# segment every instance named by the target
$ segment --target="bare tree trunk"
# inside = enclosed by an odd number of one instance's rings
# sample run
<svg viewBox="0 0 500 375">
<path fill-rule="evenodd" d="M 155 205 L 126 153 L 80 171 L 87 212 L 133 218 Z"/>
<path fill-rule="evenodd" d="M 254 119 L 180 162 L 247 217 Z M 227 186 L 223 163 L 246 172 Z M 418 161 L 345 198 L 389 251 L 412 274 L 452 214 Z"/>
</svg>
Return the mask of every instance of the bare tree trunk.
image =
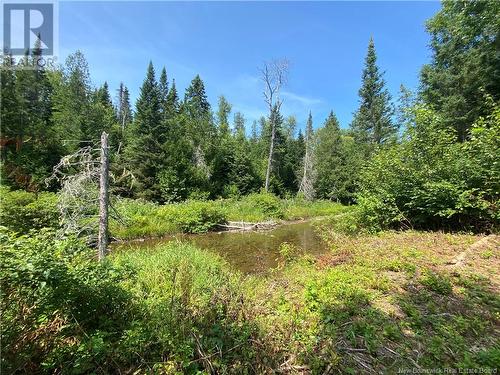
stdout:
<svg viewBox="0 0 500 375">
<path fill-rule="evenodd" d="M 274 150 L 275 136 L 275 122 L 273 118 L 272 117 L 274 116 L 271 116 L 271 139 L 269 152 L 268 159 L 266 174 L 265 187 L 265 192 L 268 192 L 269 189 L 270 175 L 272 167 L 272 162 Z"/>
<path fill-rule="evenodd" d="M 271 128 L 271 139 L 266 173 L 265 186 L 265 191 L 268 192 L 272 167 L 276 128 L 276 114 L 273 114 L 275 105 L 278 112 L 282 102 L 279 97 L 279 93 L 282 86 L 286 84 L 289 64 L 287 60 L 283 59 L 264 63 L 264 67 L 260 70 L 262 79 L 265 87 L 263 93 L 266 103 L 269 109 L 269 117 Z"/>
<path fill-rule="evenodd" d="M 98 258 L 100 261 L 104 259 L 107 251 L 108 239 L 108 216 L 109 194 L 108 187 L 109 189 L 109 176 L 108 141 L 108 134 L 104 131 L 101 136 L 101 166 L 100 181 L 99 204 L 99 222 L 98 245 Z"/>
</svg>

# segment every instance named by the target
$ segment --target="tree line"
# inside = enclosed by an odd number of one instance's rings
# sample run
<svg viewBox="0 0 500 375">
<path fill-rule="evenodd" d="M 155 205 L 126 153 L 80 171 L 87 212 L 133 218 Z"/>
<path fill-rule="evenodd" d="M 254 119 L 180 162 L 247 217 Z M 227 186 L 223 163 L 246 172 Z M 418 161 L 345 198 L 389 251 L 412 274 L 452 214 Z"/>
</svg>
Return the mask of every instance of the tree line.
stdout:
<svg viewBox="0 0 500 375">
<path fill-rule="evenodd" d="M 498 102 L 500 94 L 500 64 L 497 48 L 499 3 L 494 1 L 444 1 L 441 10 L 426 23 L 431 39 L 432 59 L 421 71 L 421 85 L 414 94 L 402 86 L 399 98 L 394 101 L 386 86 L 383 72 L 378 65 L 374 40 L 370 39 L 363 68 L 358 108 L 348 129 L 341 128 L 333 110 L 319 127 L 311 112 L 303 134 L 294 116 L 287 116 L 281 112 L 280 87 L 286 83 L 287 65 L 284 61 L 267 62 L 261 70 L 267 115 L 249 125 L 243 113 L 232 111 L 232 105 L 221 95 L 215 109 L 208 101 L 203 80 L 197 74 L 181 96 L 173 79 L 163 67 L 158 73 L 150 62 L 135 107 L 131 106 L 129 91 L 123 82 L 113 96 L 106 82 L 96 88 L 91 84 L 88 64 L 79 50 L 68 57 L 64 65 L 59 68 L 11 69 L 15 61 L 7 56 L 1 71 L 2 123 L 1 152 L 3 183 L 13 187 L 36 191 L 46 188 L 43 182 L 59 159 L 83 146 L 97 142 L 103 130 L 110 134 L 113 191 L 119 195 L 164 203 L 193 199 L 209 199 L 235 197 L 264 189 L 283 197 L 301 194 L 307 199 L 322 198 L 348 203 L 364 203 L 375 220 L 386 224 L 451 223 L 462 222 L 465 211 L 469 223 L 480 216 L 483 223 L 498 219 L 498 163 L 490 163 L 498 147 Z M 41 50 L 37 46 L 23 58 L 27 64 L 41 56 Z"/>
</svg>

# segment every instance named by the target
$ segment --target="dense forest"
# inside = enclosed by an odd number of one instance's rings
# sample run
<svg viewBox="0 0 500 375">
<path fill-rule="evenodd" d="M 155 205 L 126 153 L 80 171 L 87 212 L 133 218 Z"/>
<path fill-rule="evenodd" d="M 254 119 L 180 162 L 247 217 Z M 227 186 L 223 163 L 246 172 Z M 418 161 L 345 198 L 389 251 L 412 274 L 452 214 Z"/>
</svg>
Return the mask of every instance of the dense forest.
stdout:
<svg viewBox="0 0 500 375">
<path fill-rule="evenodd" d="M 2 167 L 5 185 L 37 192 L 47 188 L 45 181 L 60 158 L 84 145 L 98 143 L 102 130 L 110 133 L 115 193 L 121 196 L 140 198 L 161 203 L 182 201 L 191 198 L 213 199 L 245 195 L 263 188 L 281 197 L 294 196 L 300 191 L 310 198 L 323 198 L 348 204 L 360 203 L 370 211 L 369 217 L 385 225 L 406 225 L 422 227 L 464 226 L 486 228 L 497 221 L 498 177 L 497 153 L 499 81 L 499 63 L 496 45 L 498 6 L 495 2 L 474 2 L 470 4 L 445 3 L 444 9 L 429 22 L 427 27 L 432 39 L 432 61 L 421 69 L 421 88 L 414 94 L 402 86 L 399 98 L 394 101 L 386 87 L 382 70 L 378 65 L 374 40 L 369 41 L 359 92 L 359 106 L 348 129 L 341 128 L 333 110 L 327 119 L 315 119 L 311 113 L 304 133 L 297 129 L 296 118 L 280 113 L 280 97 L 269 109 L 269 116 L 247 125 L 243 112 L 232 114 L 231 104 L 221 95 L 216 108 L 212 108 L 206 97 L 204 82 L 196 75 L 182 96 L 164 67 L 158 74 L 150 62 L 136 104 L 132 109 L 127 86 L 121 83 L 114 96 L 106 82 L 95 88 L 91 82 L 88 65 L 81 51 L 70 55 L 61 69 L 2 70 Z M 286 76 L 286 69 L 271 63 L 265 66 L 269 78 L 278 71 Z M 25 56 L 26 64 L 37 60 L 41 50 L 35 48 L 31 56 Z M 267 167 L 271 138 L 273 138 L 272 164 Z M 6 58 L 3 65 L 15 65 L 14 60 Z M 269 168 L 269 182 L 265 177 Z"/>
<path fill-rule="evenodd" d="M 309 113 L 307 123 L 299 125 L 295 117 L 282 112 L 280 91 L 293 71 L 285 59 L 268 61 L 258 71 L 262 79 L 262 105 L 267 115 L 251 123 L 221 94 L 215 107 L 208 102 L 204 80 L 197 74 L 183 93 L 167 68 L 149 63 L 136 103 L 132 103 L 125 78 L 118 88 L 91 81 L 88 63 L 80 50 L 70 54 L 63 65 L 54 69 L 37 66 L 42 50 L 37 46 L 21 60 L 5 55 L 1 72 L 1 157 L 2 327 L 2 366 L 6 373 L 388 373 L 398 370 L 395 364 L 414 363 L 417 368 L 498 366 L 498 296 L 495 285 L 486 288 L 484 278 L 449 271 L 435 257 L 451 255 L 486 235 L 498 233 L 500 216 L 500 56 L 498 48 L 500 1 L 443 1 L 441 10 L 426 23 L 432 56 L 420 72 L 420 86 L 413 92 L 402 85 L 398 97 L 392 97 L 386 84 L 387 73 L 377 60 L 376 40 L 369 38 L 358 92 L 359 102 L 351 123 L 341 126 L 335 114 L 335 102 L 326 120 Z M 62 233 L 62 180 L 53 177 L 55 167 L 69 155 L 99 147 L 102 131 L 110 135 L 110 186 L 115 217 L 110 222 L 111 237 L 120 240 L 177 233 L 202 233 L 234 221 L 263 222 L 328 216 L 318 227 L 333 252 L 315 261 L 285 242 L 278 249 L 284 260 L 277 278 L 244 278 L 228 269 L 226 262 L 184 243 L 170 243 L 156 253 L 118 253 L 105 262 L 94 262 L 92 242 L 75 231 Z M 499 255 L 486 249 L 475 265 L 491 277 Z M 390 292 L 402 312 L 383 314 L 374 302 Z M 384 284 L 384 274 L 403 274 L 409 292 L 394 292 L 392 279 Z M 93 207 L 80 207 L 83 225 Z M 378 262 L 370 262 L 371 251 L 377 252 Z M 81 173 L 74 164 L 66 173 Z M 20 63 L 33 69 L 15 69 Z"/>
</svg>

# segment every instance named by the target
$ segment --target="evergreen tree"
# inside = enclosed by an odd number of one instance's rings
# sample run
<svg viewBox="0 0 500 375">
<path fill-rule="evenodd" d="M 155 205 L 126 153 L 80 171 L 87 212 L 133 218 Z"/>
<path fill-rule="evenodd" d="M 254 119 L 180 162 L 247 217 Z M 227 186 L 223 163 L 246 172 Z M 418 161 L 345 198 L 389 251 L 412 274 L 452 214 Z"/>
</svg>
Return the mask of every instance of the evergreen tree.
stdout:
<svg viewBox="0 0 500 375">
<path fill-rule="evenodd" d="M 59 136 L 65 143 L 67 152 L 71 152 L 83 145 L 87 145 L 91 142 L 96 140 L 91 137 L 92 132 L 88 118 L 90 111 L 90 99 L 91 89 L 90 76 L 87 62 L 82 52 L 78 51 L 73 54 L 68 56 L 62 75 L 55 75 L 54 80 L 53 119 Z"/>
<path fill-rule="evenodd" d="M 352 202 L 361 165 L 362 156 L 353 138 L 342 133 L 337 119 L 332 111 L 328 117 L 323 128 L 319 129 L 317 133 L 317 142 L 315 150 L 315 167 L 317 174 L 314 186 L 318 197 L 325 198 L 345 203 Z"/>
<path fill-rule="evenodd" d="M 206 96 L 204 84 L 199 75 L 197 75 L 191 82 L 190 86 L 186 90 L 183 104 L 184 112 L 187 117 L 187 126 L 190 139 L 193 141 L 196 147 L 201 147 L 201 152 L 205 154 L 215 134 L 215 130 L 212 119 L 210 105 Z"/>
<path fill-rule="evenodd" d="M 123 132 L 133 120 L 131 107 L 130 104 L 130 98 L 128 89 L 121 81 L 118 91 L 117 115 L 117 118 Z"/>
<path fill-rule="evenodd" d="M 109 88 L 107 82 L 105 81 L 102 87 L 100 87 L 97 91 L 97 101 L 99 101 L 102 105 L 111 107 L 113 106 L 111 98 L 109 91 Z"/>
<path fill-rule="evenodd" d="M 60 143 L 56 141 L 51 119 L 52 95 L 52 88 L 44 68 L 37 63 L 42 56 L 41 42 L 38 37 L 30 55 L 26 55 L 23 59 L 23 64 L 30 67 L 30 69 L 19 69 L 14 71 L 12 67 L 14 61 L 10 56 L 6 56 L 1 74 L 1 90 L 2 157 L 2 171 L 9 182 L 18 187 L 34 190 L 38 190 L 46 177 L 50 174 L 52 167 L 58 160 L 62 153 Z"/>
<path fill-rule="evenodd" d="M 259 136 L 258 131 L 257 121 L 255 119 L 252 123 L 251 132 L 251 141 L 255 143 L 258 139 Z"/>
<path fill-rule="evenodd" d="M 210 113 L 210 105 L 207 98 L 204 84 L 199 75 L 196 75 L 194 79 L 192 80 L 190 86 L 186 90 L 184 101 L 184 103 L 191 117 L 196 118 L 203 118 L 207 117 Z"/>
<path fill-rule="evenodd" d="M 246 139 L 245 120 L 244 115 L 240 112 L 236 112 L 234 115 L 233 125 L 234 131 L 234 135 L 235 135 L 237 139 L 244 140 Z"/>
<path fill-rule="evenodd" d="M 137 101 L 134 122 L 126 151 L 127 158 L 130 169 L 135 176 L 137 181 L 137 196 L 149 199 L 156 200 L 160 199 L 160 193 L 156 185 L 158 172 L 162 169 L 163 157 L 162 146 L 165 140 L 165 135 L 158 132 L 162 119 L 159 88 L 155 76 L 155 72 L 152 62 L 150 62 L 147 70 L 147 74 L 140 91 L 139 97 Z"/>
<path fill-rule="evenodd" d="M 421 73 L 422 89 L 422 96 L 425 102 L 437 111 L 444 120 L 443 125 L 456 131 L 460 140 L 465 140 L 468 135 L 468 131 L 471 126 L 480 116 L 484 116 L 491 112 L 485 96 L 490 96 L 497 102 L 500 98 L 500 58 L 498 42 L 499 31 L 500 2 L 476 0 L 468 1 L 455 1 L 445 0 L 442 4 L 442 9 L 432 18 L 427 22 L 427 29 L 431 36 L 431 46 L 433 54 L 431 63 L 424 66 Z"/>
<path fill-rule="evenodd" d="M 374 43 L 371 37 L 362 75 L 362 86 L 359 91 L 360 103 L 359 108 L 355 114 L 351 126 L 358 140 L 362 142 L 378 145 L 385 143 L 396 137 L 397 133 L 397 127 L 392 122 L 391 118 L 393 114 L 393 110 L 391 102 L 391 97 L 385 86 L 385 80 L 376 63 L 377 58 Z"/>
<path fill-rule="evenodd" d="M 168 95 L 169 93 L 168 88 L 168 84 L 167 75 L 165 67 L 163 67 L 161 73 L 158 86 L 159 96 L 160 102 L 161 104 L 160 109 L 161 107 L 162 116 L 166 119 L 167 119 L 169 115 L 168 100 Z"/>
<path fill-rule="evenodd" d="M 110 144 L 112 149 L 117 149 L 122 139 L 122 131 L 117 119 L 115 110 L 112 103 L 107 82 L 105 82 L 102 87 L 98 88 L 91 96 L 90 103 L 90 111 L 87 119 L 88 125 L 88 134 L 91 139 L 99 140 L 103 131 L 107 132 L 110 136 Z"/>
<path fill-rule="evenodd" d="M 175 83 L 175 79 L 173 79 L 172 82 L 172 86 L 170 90 L 168 91 L 167 100 L 167 109 L 169 113 L 169 117 L 171 118 L 179 112 L 179 99 Z"/>
<path fill-rule="evenodd" d="M 221 95 L 219 97 L 217 115 L 217 119 L 219 130 L 219 135 L 223 137 L 229 135 L 230 131 L 229 125 L 229 121 L 228 117 L 230 113 L 232 108 L 231 104 L 227 101 L 225 97 Z"/>
<path fill-rule="evenodd" d="M 15 62 L 11 55 L 4 56 L 2 69 L 0 69 L 1 101 L 0 100 L 1 116 L 2 138 L 6 142 L 10 142 L 4 138 L 12 139 L 16 136 L 19 122 L 20 105 L 18 99 L 16 85 L 16 79 L 13 68 Z M 0 150 L 5 151 L 4 146 Z"/>
</svg>

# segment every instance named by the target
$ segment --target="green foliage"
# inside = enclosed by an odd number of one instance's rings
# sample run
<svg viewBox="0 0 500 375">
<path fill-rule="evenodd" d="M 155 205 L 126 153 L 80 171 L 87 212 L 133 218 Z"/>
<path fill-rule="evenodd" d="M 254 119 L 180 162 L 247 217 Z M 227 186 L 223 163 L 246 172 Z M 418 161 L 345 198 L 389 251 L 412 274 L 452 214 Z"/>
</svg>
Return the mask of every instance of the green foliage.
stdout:
<svg viewBox="0 0 500 375">
<path fill-rule="evenodd" d="M 443 120 L 441 126 L 454 129 L 459 139 L 463 142 L 469 135 L 470 127 L 481 117 L 487 116 L 490 110 L 485 99 L 490 95 L 495 102 L 500 99 L 499 73 L 500 59 L 498 52 L 498 19 L 500 15 L 500 4 L 496 1 L 455 1 L 445 0 L 442 4 L 442 9 L 427 22 L 427 29 L 431 37 L 431 46 L 433 54 L 431 63 L 423 67 L 421 74 L 423 100 L 439 113 Z"/>
<path fill-rule="evenodd" d="M 77 374 L 86 373 L 97 367 L 105 368 L 111 365 L 122 331 L 128 324 L 130 294 L 118 284 L 129 272 L 113 266 L 108 262 L 96 263 L 93 254 L 80 243 L 73 240 L 57 241 L 51 232 L 42 231 L 36 236 L 18 236 L 1 229 L 0 238 L 2 247 L 0 269 L 2 316 L 2 370 L 9 372 L 19 368 L 29 372 L 64 372 Z"/>
<path fill-rule="evenodd" d="M 117 210 L 121 218 L 120 221 L 112 220 L 111 225 L 111 235 L 121 239 L 130 239 L 130 238 L 159 236 L 181 232 L 186 233 L 200 233 L 214 229 L 218 224 L 222 224 L 227 220 L 223 211 L 216 202 L 206 201 L 188 201 L 176 204 L 159 205 L 149 202 L 137 200 L 123 199 L 119 199 L 116 204 Z"/>
<path fill-rule="evenodd" d="M 287 242 L 282 242 L 284 243 L 281 243 L 278 250 L 280 255 L 287 263 L 292 261 L 297 258 L 300 254 L 301 253 L 301 249 L 294 245 Z"/>
<path fill-rule="evenodd" d="M 421 284 L 430 290 L 439 294 L 446 295 L 450 294 L 452 291 L 452 285 L 448 277 L 444 275 L 437 274 L 436 272 L 431 271 L 427 271 L 424 275 L 420 280 Z"/>
<path fill-rule="evenodd" d="M 206 232 L 217 227 L 218 224 L 223 224 L 226 220 L 224 215 L 213 202 L 203 201 L 187 201 L 186 203 L 170 206 L 163 206 L 159 211 L 159 215 L 165 219 L 163 220 L 172 221 L 179 228 L 181 232 L 188 233 L 199 233 Z"/>
<path fill-rule="evenodd" d="M 254 351 L 249 340 L 255 330 L 250 322 L 245 322 L 239 319 L 242 307 L 238 301 L 240 294 L 238 290 L 238 276 L 231 273 L 223 260 L 207 252 L 199 250 L 187 244 L 171 243 L 149 251 L 121 252 L 115 255 L 114 262 L 137 270 L 137 280 L 126 284 L 135 296 L 141 310 L 141 320 L 127 331 L 123 345 L 126 351 L 121 358 L 131 361 L 125 357 L 132 354 L 136 361 L 161 364 L 166 355 L 169 360 L 165 366 L 173 368 L 180 373 L 197 373 L 209 365 L 198 359 L 203 355 L 214 357 L 209 364 L 219 372 L 238 372 L 238 364 L 253 360 Z"/>
<path fill-rule="evenodd" d="M 261 193 L 257 194 L 251 194 L 244 198 L 246 202 L 255 207 L 259 209 L 266 217 L 273 218 L 283 218 L 284 214 L 281 203 L 280 199 L 274 195 L 270 193 Z"/>
<path fill-rule="evenodd" d="M 354 116 L 351 127 L 357 139 L 362 143 L 368 143 L 374 145 L 380 145 L 394 140 L 397 132 L 397 126 L 394 125 L 391 118 L 394 112 L 389 92 L 385 86 L 385 80 L 376 63 L 377 59 L 373 39 L 371 38 L 369 44 L 365 64 L 362 75 L 362 86 L 359 90 L 360 105 Z"/>
<path fill-rule="evenodd" d="M 347 135 L 341 131 L 339 123 L 335 115 L 331 112 L 325 123 L 324 127 L 317 130 L 317 144 L 315 150 L 315 167 L 317 176 L 314 185 L 318 197 L 346 203 L 351 203 L 354 199 L 359 171 L 362 164 L 364 145 L 355 142 L 352 136 Z"/>
<path fill-rule="evenodd" d="M 57 208 L 57 196 L 53 193 L 43 192 L 37 194 L 19 190 L 11 191 L 3 185 L 0 189 L 1 198 L 0 203 L 0 221 L 2 225 L 10 229 L 19 233 L 27 233 L 31 230 L 39 230 L 43 228 L 57 228 L 59 224 L 59 212 Z"/>
<path fill-rule="evenodd" d="M 415 111 L 415 125 L 409 129 L 405 139 L 401 145 L 382 151 L 376 155 L 362 173 L 360 201 L 363 224 L 377 230 L 390 227 L 412 226 L 427 228 L 449 227 L 482 230 L 492 230 L 498 225 L 499 175 L 499 166 L 494 156 L 500 152 L 500 113 L 497 107 L 488 118 L 479 120 L 473 127 L 471 139 L 463 143 L 456 143 L 454 131 L 442 128 L 441 118 L 432 111 L 424 107 L 417 107 Z"/>
</svg>

